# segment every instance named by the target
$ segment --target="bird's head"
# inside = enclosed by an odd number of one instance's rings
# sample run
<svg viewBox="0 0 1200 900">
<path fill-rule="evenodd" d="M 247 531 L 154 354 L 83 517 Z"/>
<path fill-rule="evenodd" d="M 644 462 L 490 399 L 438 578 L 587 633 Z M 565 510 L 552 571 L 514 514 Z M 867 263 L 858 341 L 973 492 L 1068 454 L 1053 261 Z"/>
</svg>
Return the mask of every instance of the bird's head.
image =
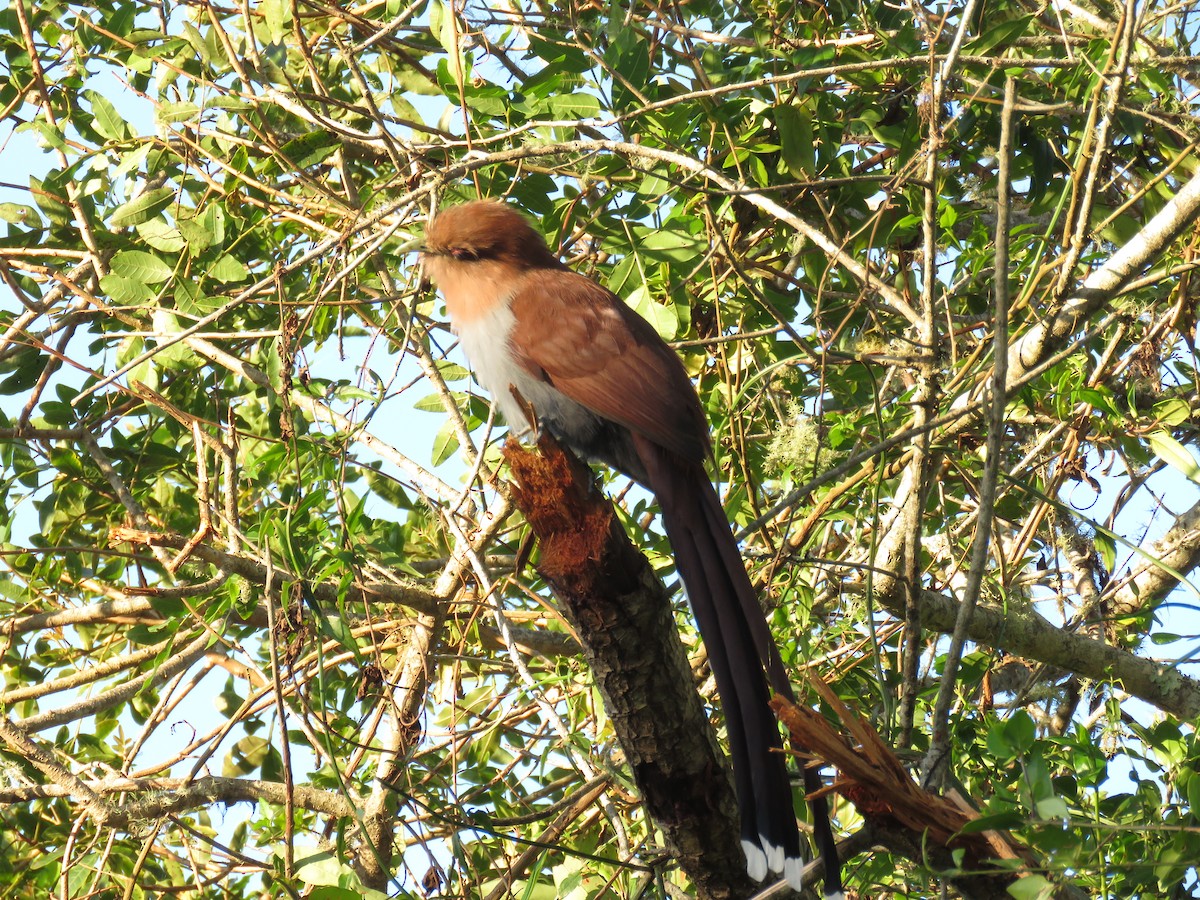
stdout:
<svg viewBox="0 0 1200 900">
<path fill-rule="evenodd" d="M 559 262 L 549 250 L 542 235 L 519 213 L 502 202 L 491 200 L 477 200 L 445 208 L 439 212 L 427 230 L 423 250 L 424 265 L 434 281 L 441 283 L 449 276 L 463 276 L 473 269 L 485 270 L 503 267 L 519 270 L 532 267 L 559 266 Z"/>
</svg>

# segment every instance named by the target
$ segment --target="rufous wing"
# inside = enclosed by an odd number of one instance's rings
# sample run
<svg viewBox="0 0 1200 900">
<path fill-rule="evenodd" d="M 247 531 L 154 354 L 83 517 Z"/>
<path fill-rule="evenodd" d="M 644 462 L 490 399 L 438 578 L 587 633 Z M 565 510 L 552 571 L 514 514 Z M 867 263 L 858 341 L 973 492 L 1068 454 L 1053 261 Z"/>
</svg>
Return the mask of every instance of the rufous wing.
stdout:
<svg viewBox="0 0 1200 900">
<path fill-rule="evenodd" d="M 650 325 L 610 291 L 580 274 L 561 269 L 532 269 L 521 275 L 510 303 L 516 322 L 511 335 L 512 348 L 527 369 L 542 374 L 557 390 L 606 419 L 612 420 L 688 460 L 703 461 L 710 448 L 708 426 L 693 386 L 679 358 Z"/>
</svg>

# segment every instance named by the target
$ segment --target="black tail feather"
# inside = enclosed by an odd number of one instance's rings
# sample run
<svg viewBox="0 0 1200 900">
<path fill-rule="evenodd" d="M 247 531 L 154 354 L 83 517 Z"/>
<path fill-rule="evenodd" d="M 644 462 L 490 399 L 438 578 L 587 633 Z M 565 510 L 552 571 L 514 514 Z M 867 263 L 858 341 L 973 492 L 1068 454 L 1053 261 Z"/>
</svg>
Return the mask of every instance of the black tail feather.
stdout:
<svg viewBox="0 0 1200 900">
<path fill-rule="evenodd" d="M 635 436 L 634 441 L 645 470 L 647 484 L 659 499 L 664 524 L 693 611 L 706 646 L 726 718 L 742 827 L 742 838 L 751 875 L 760 880 L 769 870 L 781 874 L 798 890 L 803 862 L 779 726 L 768 705 L 768 685 L 789 700 L 795 699 L 786 671 L 717 495 L 702 466 L 672 457 L 666 450 Z M 825 797 L 810 799 L 815 841 L 824 863 L 826 895 L 841 894 L 840 868 Z M 821 787 L 821 778 L 814 768 L 804 768 L 805 793 L 811 795 Z"/>
<path fill-rule="evenodd" d="M 704 511 L 712 534 L 717 536 L 716 542 L 723 562 L 732 574 L 731 580 L 742 612 L 750 630 L 772 689 L 790 702 L 795 702 L 795 696 L 777 645 L 772 637 L 757 594 L 745 572 L 744 563 L 732 535 L 728 521 L 718 496 L 705 475 L 703 484 L 709 490 L 697 492 L 704 498 Z M 828 802 L 824 796 L 812 796 L 824 786 L 816 768 L 806 765 L 803 769 L 803 782 L 813 820 L 814 842 L 822 858 L 824 871 L 824 890 L 827 895 L 840 893 L 842 889 L 840 865 L 830 820 Z M 793 749 L 804 752 L 806 748 L 793 745 Z M 726 534 L 729 540 L 721 539 Z"/>
<path fill-rule="evenodd" d="M 725 599 L 727 574 L 712 552 L 711 542 L 703 531 L 691 528 L 691 516 L 671 514 L 666 525 L 681 573 L 689 586 L 688 595 L 705 641 L 726 718 L 733 752 L 742 824 L 742 837 L 752 875 L 761 880 L 769 870 L 782 873 L 785 859 L 800 860 L 800 851 L 785 763 L 781 750 L 778 726 L 767 704 L 768 694 L 751 636 L 741 616 Z M 737 775 L 740 754 L 749 774 Z M 712 634 L 723 636 L 723 641 L 710 638 Z"/>
</svg>

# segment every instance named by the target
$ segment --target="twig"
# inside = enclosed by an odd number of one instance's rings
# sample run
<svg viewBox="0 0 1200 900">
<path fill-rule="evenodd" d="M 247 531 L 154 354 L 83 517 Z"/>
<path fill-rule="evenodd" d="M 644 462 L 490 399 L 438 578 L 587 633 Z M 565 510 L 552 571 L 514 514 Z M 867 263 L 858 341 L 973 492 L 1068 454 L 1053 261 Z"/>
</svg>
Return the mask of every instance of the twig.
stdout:
<svg viewBox="0 0 1200 900">
<path fill-rule="evenodd" d="M 1005 80 L 1004 106 L 998 155 L 998 185 L 994 293 L 994 366 L 990 388 L 991 404 L 988 420 L 987 454 L 985 458 L 968 579 L 946 655 L 932 718 L 932 739 L 923 763 L 922 782 L 926 789 L 941 785 L 945 773 L 949 746 L 949 714 L 956 693 L 958 670 L 972 615 L 979 597 L 987 561 L 993 523 L 993 513 L 1005 425 L 1008 342 L 1008 265 L 1010 178 L 1016 81 L 1011 76 Z"/>
</svg>

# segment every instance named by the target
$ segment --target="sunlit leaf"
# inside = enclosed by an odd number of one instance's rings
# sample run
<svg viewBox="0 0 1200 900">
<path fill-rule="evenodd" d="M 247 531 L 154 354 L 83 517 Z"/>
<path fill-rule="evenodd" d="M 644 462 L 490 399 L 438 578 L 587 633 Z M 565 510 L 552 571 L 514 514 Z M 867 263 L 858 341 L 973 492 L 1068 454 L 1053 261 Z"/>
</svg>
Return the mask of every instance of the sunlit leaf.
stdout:
<svg viewBox="0 0 1200 900">
<path fill-rule="evenodd" d="M 1149 444 L 1155 455 L 1194 482 L 1200 484 L 1200 466 L 1193 454 L 1166 431 L 1160 430 L 1151 433 L 1148 437 Z"/>
<path fill-rule="evenodd" d="M 114 273 L 148 284 L 158 283 L 167 280 L 173 273 L 172 266 L 157 256 L 143 251 L 127 250 L 116 254 L 111 261 L 111 268 Z"/>
<path fill-rule="evenodd" d="M 678 320 L 672 306 L 665 305 L 654 300 L 645 286 L 640 286 L 627 295 L 626 300 L 627 304 L 651 324 L 664 340 L 673 340 L 678 331 Z"/>
<path fill-rule="evenodd" d="M 175 197 L 174 188 L 164 187 L 150 189 L 115 209 L 109 219 L 110 226 L 114 228 L 134 226 L 154 218 L 171 204 Z"/>
<path fill-rule="evenodd" d="M 114 105 L 102 95 L 95 91 L 88 90 L 83 92 L 84 96 L 88 99 L 93 111 L 93 125 L 101 136 L 112 141 L 122 141 L 129 137 L 130 133 L 129 127 Z"/>
</svg>

